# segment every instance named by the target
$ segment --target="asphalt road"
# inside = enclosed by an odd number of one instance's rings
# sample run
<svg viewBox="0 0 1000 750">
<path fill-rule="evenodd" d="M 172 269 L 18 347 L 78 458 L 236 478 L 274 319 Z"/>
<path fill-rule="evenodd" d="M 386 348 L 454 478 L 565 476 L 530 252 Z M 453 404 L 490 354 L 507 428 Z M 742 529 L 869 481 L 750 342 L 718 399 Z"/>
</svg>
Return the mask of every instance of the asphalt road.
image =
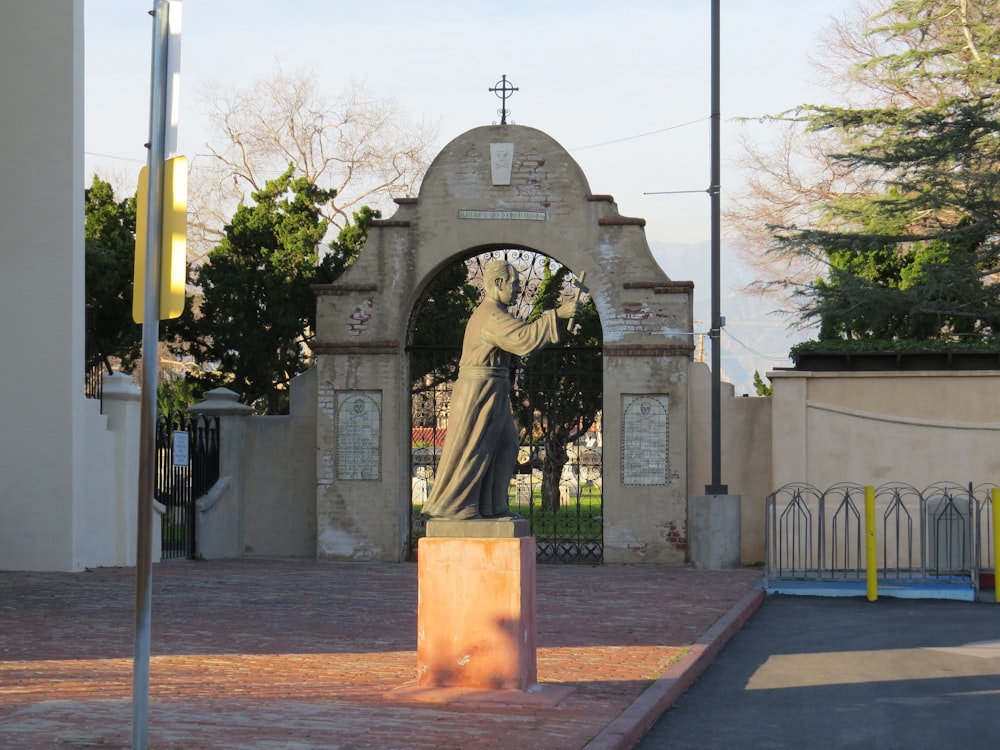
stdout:
<svg viewBox="0 0 1000 750">
<path fill-rule="evenodd" d="M 1000 749 L 1000 605 L 989 601 L 970 602 L 882 598 L 872 603 L 863 598 L 825 598 L 771 595 L 686 694 L 663 716 L 637 747 L 643 750 L 749 750 L 787 748 L 798 750 L 851 748 L 965 750 Z"/>
</svg>

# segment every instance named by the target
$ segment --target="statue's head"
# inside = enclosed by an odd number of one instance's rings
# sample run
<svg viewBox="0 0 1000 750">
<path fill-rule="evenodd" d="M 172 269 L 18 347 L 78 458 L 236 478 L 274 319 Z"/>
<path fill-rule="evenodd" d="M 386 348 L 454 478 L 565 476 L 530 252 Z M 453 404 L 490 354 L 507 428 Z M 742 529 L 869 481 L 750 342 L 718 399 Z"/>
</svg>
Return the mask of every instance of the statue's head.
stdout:
<svg viewBox="0 0 1000 750">
<path fill-rule="evenodd" d="M 488 262 L 484 270 L 484 286 L 488 289 L 497 287 L 499 282 L 510 281 L 515 272 L 512 266 L 505 260 L 499 259 Z"/>
<path fill-rule="evenodd" d="M 505 260 L 495 260 L 488 263 L 484 269 L 483 280 L 487 297 L 497 299 L 506 305 L 512 304 L 520 294 L 520 278 L 513 266 Z"/>
<path fill-rule="evenodd" d="M 486 288 L 486 296 L 509 306 L 516 302 L 521 293 L 521 278 L 513 266 L 505 260 L 494 260 L 489 262 L 483 270 L 483 284 Z"/>
</svg>

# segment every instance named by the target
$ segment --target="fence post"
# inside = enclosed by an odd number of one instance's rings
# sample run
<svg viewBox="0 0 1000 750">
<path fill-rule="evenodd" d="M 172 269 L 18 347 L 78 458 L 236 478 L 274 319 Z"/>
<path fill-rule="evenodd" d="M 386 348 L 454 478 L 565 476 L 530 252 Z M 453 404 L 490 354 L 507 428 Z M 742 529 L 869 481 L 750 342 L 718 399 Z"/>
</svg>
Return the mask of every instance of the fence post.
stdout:
<svg viewBox="0 0 1000 750">
<path fill-rule="evenodd" d="M 1000 584 L 997 580 L 997 568 L 998 554 L 1000 554 L 1000 525 L 1000 488 L 994 487 L 991 491 L 992 540 L 993 546 L 994 593 L 995 602 L 1000 604 Z"/>
<path fill-rule="evenodd" d="M 224 481 L 225 490 L 222 496 L 214 496 L 211 502 L 204 506 L 196 497 L 196 510 L 198 521 L 197 541 L 199 554 L 205 559 L 240 557 L 244 551 L 244 475 L 245 447 L 247 426 L 246 419 L 252 412 L 252 408 L 238 402 L 238 394 L 228 389 L 220 387 L 207 392 L 203 401 L 188 408 L 189 413 L 220 417 L 219 432 L 219 478 Z"/>
<path fill-rule="evenodd" d="M 865 517 L 866 551 L 867 593 L 867 599 L 872 602 L 878 599 L 877 568 L 877 553 L 875 499 L 875 488 L 867 484 L 864 489 L 865 497 Z"/>
<path fill-rule="evenodd" d="M 112 510 L 114 522 L 109 525 L 109 534 L 113 528 L 114 560 L 106 563 L 112 565 L 135 566 L 137 527 L 137 508 L 133 490 L 138 484 L 138 435 L 140 416 L 140 391 L 130 376 L 117 372 L 102 377 L 103 406 L 108 429 L 113 435 L 114 444 L 113 483 L 114 492 Z M 154 512 L 153 519 L 152 553 L 154 562 L 159 561 L 159 515 Z"/>
</svg>

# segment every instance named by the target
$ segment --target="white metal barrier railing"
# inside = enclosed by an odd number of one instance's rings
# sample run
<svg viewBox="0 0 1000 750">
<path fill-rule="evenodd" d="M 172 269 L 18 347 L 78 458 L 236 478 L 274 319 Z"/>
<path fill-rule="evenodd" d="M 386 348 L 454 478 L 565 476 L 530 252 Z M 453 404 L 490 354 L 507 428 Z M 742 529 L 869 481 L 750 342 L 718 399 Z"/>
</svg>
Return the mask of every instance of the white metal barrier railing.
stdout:
<svg viewBox="0 0 1000 750">
<path fill-rule="evenodd" d="M 823 490 L 804 483 L 786 484 L 767 497 L 765 514 L 766 576 L 769 581 L 879 581 L 891 584 L 967 584 L 977 592 L 982 579 L 995 571 L 997 514 L 992 509 L 1000 491 L 995 485 L 974 486 L 943 482 L 919 490 L 905 483 L 887 483 L 867 490 L 862 484 L 840 483 Z M 870 504 L 866 511 L 866 493 Z"/>
</svg>

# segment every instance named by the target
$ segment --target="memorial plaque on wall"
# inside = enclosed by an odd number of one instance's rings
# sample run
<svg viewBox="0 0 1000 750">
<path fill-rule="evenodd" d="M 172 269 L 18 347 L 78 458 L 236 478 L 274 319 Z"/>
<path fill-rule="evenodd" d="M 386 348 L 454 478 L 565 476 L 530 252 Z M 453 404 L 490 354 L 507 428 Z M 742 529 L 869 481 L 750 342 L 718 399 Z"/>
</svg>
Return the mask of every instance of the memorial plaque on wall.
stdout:
<svg viewBox="0 0 1000 750">
<path fill-rule="evenodd" d="M 336 393 L 336 432 L 337 479 L 344 481 L 379 481 L 381 471 L 381 391 L 351 391 Z"/>
<path fill-rule="evenodd" d="M 621 438 L 622 460 L 622 482 L 626 485 L 654 485 L 667 484 L 669 480 L 668 443 L 668 409 L 669 403 L 667 395 L 622 395 L 622 431 Z"/>
</svg>

